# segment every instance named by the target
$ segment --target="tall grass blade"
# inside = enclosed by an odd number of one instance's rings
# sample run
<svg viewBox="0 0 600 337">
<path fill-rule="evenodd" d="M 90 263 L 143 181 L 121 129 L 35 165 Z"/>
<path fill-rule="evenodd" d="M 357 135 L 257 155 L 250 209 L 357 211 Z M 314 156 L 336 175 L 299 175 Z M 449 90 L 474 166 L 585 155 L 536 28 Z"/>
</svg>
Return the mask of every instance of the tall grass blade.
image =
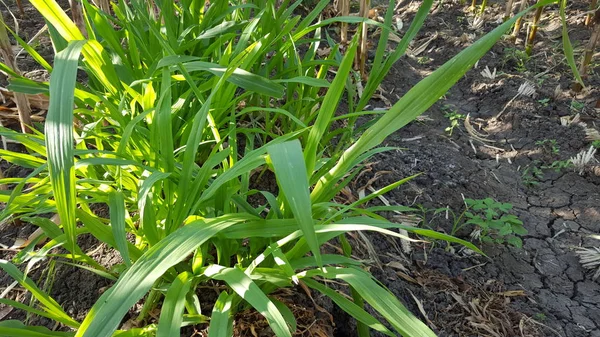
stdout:
<svg viewBox="0 0 600 337">
<path fill-rule="evenodd" d="M 233 318 L 232 309 L 234 294 L 229 294 L 226 292 L 222 292 L 215 303 L 212 313 L 208 333 L 208 337 L 229 337 L 233 335 Z"/>
<path fill-rule="evenodd" d="M 11 320 L 8 320 L 0 322 L 0 335 L 10 337 L 72 337 L 74 333 L 70 332 L 60 332 L 52 331 L 45 327 L 39 326 L 25 326 L 21 321 Z"/>
<path fill-rule="evenodd" d="M 315 289 L 328 297 L 335 302 L 338 306 L 357 320 L 370 327 L 370 328 L 388 336 L 395 337 L 395 335 L 380 322 L 362 308 L 338 293 L 334 290 L 316 281 L 309 278 L 306 278 L 301 281 L 311 288 Z"/>
<path fill-rule="evenodd" d="M 67 249 L 71 252 L 75 252 L 76 240 L 75 230 L 76 226 L 75 218 L 76 200 L 73 146 L 73 119 L 74 93 L 79 55 L 86 41 L 75 41 L 70 43 L 67 48 L 55 55 L 55 66 L 50 78 L 50 102 L 45 127 L 49 172 L 57 209 L 64 230 L 67 237 Z"/>
<path fill-rule="evenodd" d="M 5 260 L 0 259 L 0 268 L 31 293 L 34 298 L 42 304 L 44 310 L 50 313 L 54 316 L 59 317 L 61 321 L 67 323 L 67 325 L 77 327 L 80 323 L 74 320 L 62 309 L 58 303 L 47 294 L 37 287 L 35 283 L 21 272 L 16 266 Z"/>
<path fill-rule="evenodd" d="M 395 296 L 375 282 L 370 275 L 360 269 L 327 267 L 322 271 L 318 271 L 314 270 L 306 272 L 307 275 L 324 277 L 330 279 L 340 279 L 345 281 L 353 287 L 360 295 L 367 302 L 380 314 L 387 319 L 397 332 L 406 337 L 436 337 L 435 333 L 416 317 L 398 301 Z"/>
<path fill-rule="evenodd" d="M 570 67 L 577 82 L 582 87 L 586 87 L 580 74 L 574 57 L 573 48 L 569 37 L 565 11 L 567 0 L 561 0 L 560 7 L 560 15 L 562 26 L 562 33 L 563 51 L 565 55 L 566 60 Z"/>
<path fill-rule="evenodd" d="M 226 216 L 205 221 L 201 219 L 196 220 L 181 228 L 171 234 L 152 247 L 125 272 L 121 276 L 115 285 L 103 294 L 90 311 L 82 323 L 75 337 L 108 337 L 112 335 L 131 306 L 135 304 L 169 268 L 186 258 L 190 254 L 200 245 L 222 230 L 244 219 Z"/>
<path fill-rule="evenodd" d="M 321 143 L 321 139 L 327 131 L 342 96 L 347 79 L 351 72 L 358 45 L 358 33 L 353 39 L 337 71 L 337 73 L 325 96 L 315 122 L 311 129 L 306 144 L 305 155 L 307 175 L 312 176 L 316 161 L 318 148 Z"/>
<path fill-rule="evenodd" d="M 319 246 L 314 228 L 314 221 L 312 217 L 312 211 L 306 167 L 302 153 L 302 149 L 299 141 L 296 140 L 274 145 L 268 147 L 269 156 L 274 168 L 278 183 L 291 211 L 298 223 L 311 250 L 315 256 L 319 264 L 321 263 L 320 251 Z"/>
<path fill-rule="evenodd" d="M 186 295 L 190 289 L 193 278 L 192 274 L 188 272 L 180 273 L 168 289 L 161 311 L 156 337 L 168 337 L 180 335 L 180 329 L 183 319 L 183 315 L 185 307 Z"/>
<path fill-rule="evenodd" d="M 241 297 L 265 317 L 276 336 L 281 337 L 292 337 L 284 317 L 275 305 L 252 280 L 252 279 L 241 270 L 236 268 L 227 268 L 217 265 L 211 265 L 205 270 L 204 274 L 208 277 L 215 279 L 224 281 Z"/>
<path fill-rule="evenodd" d="M 382 64 L 374 61 L 371 73 L 363 91 L 363 93 L 354 111 L 359 111 L 363 110 L 391 68 L 405 53 L 410 43 L 418 33 L 429 13 L 434 1 L 432 0 L 424 0 L 418 10 L 409 28 L 392 54 L 389 55 Z M 388 36 L 383 33 L 386 30 L 382 28 L 382 39 Z M 380 42 L 377 53 L 382 53 L 379 49 L 382 44 Z M 391 8 L 387 10 L 393 12 Z"/>
<path fill-rule="evenodd" d="M 131 266 L 131 260 L 129 254 L 127 237 L 126 236 L 126 223 L 125 219 L 126 215 L 124 197 L 122 192 L 113 192 L 109 194 L 109 210 L 111 223 L 112 233 L 115 239 L 116 247 L 120 254 L 127 268 Z"/>
</svg>

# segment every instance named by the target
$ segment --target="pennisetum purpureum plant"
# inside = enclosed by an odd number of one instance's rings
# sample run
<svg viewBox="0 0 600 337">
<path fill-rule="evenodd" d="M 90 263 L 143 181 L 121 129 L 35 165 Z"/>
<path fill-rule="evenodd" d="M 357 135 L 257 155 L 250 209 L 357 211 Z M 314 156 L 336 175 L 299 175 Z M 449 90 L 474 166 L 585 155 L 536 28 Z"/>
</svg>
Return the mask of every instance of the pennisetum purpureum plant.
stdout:
<svg viewBox="0 0 600 337">
<path fill-rule="evenodd" d="M 481 252 L 468 242 L 434 231 L 387 221 L 380 212 L 411 210 L 403 206 L 372 207 L 366 203 L 413 178 L 404 178 L 350 204 L 337 203 L 335 197 L 360 171 L 362 163 L 376 153 L 390 149 L 380 146 L 386 137 L 414 120 L 449 90 L 512 26 L 522 11 L 461 52 L 408 91 L 390 110 L 380 114 L 364 110 L 375 90 L 422 26 L 434 1 L 425 0 L 400 43 L 389 55 L 386 49 L 395 1 L 391 1 L 383 25 L 357 16 L 319 20 L 328 0 L 321 1 L 302 17 L 295 14 L 302 1 L 216 1 L 206 5 L 204 0 L 156 1 L 131 0 L 114 2 L 111 14 L 84 0 L 82 6 L 87 38 L 54 0 L 31 0 L 49 25 L 55 55 L 49 82 L 41 83 L 20 77 L 11 80 L 10 89 L 50 95 L 50 106 L 44 132 L 26 135 L 1 127 L 0 134 L 24 145 L 29 153 L 14 153 L 6 159 L 32 170 L 28 177 L 0 179 L 15 185 L 11 191 L 0 191 L 0 201 L 7 205 L 0 213 L 0 220 L 16 217 L 41 228 L 44 233 L 10 261 L 0 260 L 0 268 L 27 289 L 39 304 L 35 307 L 1 298 L 0 302 L 55 321 L 69 332 L 59 333 L 13 321 L 0 321 L 0 335 L 100 337 L 117 336 L 176 336 L 185 325 L 207 324 L 209 337 L 231 337 L 235 314 L 250 307 L 264 316 L 275 336 L 290 337 L 297 323 L 289 307 L 275 296 L 280 289 L 300 285 L 324 295 L 358 321 L 358 336 L 365 337 L 373 330 L 388 336 L 435 336 L 434 332 L 370 275 L 360 261 L 351 258 L 351 246 L 345 244 L 342 255 L 320 250 L 323 245 L 338 237 L 343 244 L 349 231 L 373 231 L 407 240 L 396 229 L 407 230 L 415 240 L 445 240 Z M 44 259 L 57 259 L 114 281 L 81 321 L 75 319 L 15 265 L 30 269 Z M 357 34 L 351 40 L 343 56 L 327 34 L 327 25 L 340 22 L 378 24 L 382 32 L 362 96 L 358 96 L 351 75 L 359 43 Z M 123 263 L 106 267 L 85 253 L 76 242 L 83 233 L 91 235 L 121 256 Z M 217 281 L 221 286 L 211 312 L 202 311 L 203 284 Z M 120 325 L 124 316 L 144 297 L 136 322 L 148 322 L 134 328 Z M 278 184 L 275 190 L 260 187 L 256 177 L 270 174 Z M 327 279 L 347 284 L 351 299 L 328 286 Z M 373 116 L 374 120 L 366 129 L 353 128 L 357 116 Z M 338 104 L 347 95 L 348 111 L 338 111 Z M 60 216 L 60 226 L 43 216 L 50 213 Z M 88 74 L 86 82 L 76 82 L 78 69 Z M 344 129 L 331 128 L 340 119 L 349 125 Z M 367 304 L 378 313 L 377 318 L 363 308 Z M 324 47 L 331 47 L 330 55 L 318 56 Z M 99 206 L 108 209 L 108 218 L 97 211 Z M 554 1 L 544 0 L 535 6 L 547 6 Z M 336 147 L 329 146 L 333 136 L 338 142 Z M 336 72 L 331 82 L 326 74 Z"/>
</svg>

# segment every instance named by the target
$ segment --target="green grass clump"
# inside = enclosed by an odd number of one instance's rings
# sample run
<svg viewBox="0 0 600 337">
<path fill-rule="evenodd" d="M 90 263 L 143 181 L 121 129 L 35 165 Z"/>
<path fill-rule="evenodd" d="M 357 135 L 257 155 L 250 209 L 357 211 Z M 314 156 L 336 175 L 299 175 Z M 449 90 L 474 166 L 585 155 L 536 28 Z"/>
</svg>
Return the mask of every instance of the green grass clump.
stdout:
<svg viewBox="0 0 600 337">
<path fill-rule="evenodd" d="M 50 106 L 44 132 L 25 135 L 3 128 L 0 134 L 23 144 L 29 153 L 3 151 L 3 159 L 33 170 L 27 178 L 7 178 L 1 182 L 15 184 L 13 191 L 0 191 L 0 201 L 7 203 L 0 220 L 18 216 L 43 229 L 44 233 L 11 261 L 0 261 L 0 267 L 31 292 L 38 304 L 34 307 L 8 303 L 72 328 L 76 332 L 56 333 L 10 321 L 0 323 L 0 334 L 16 335 L 98 337 L 111 336 L 175 336 L 184 325 L 209 323 L 209 336 L 231 336 L 234 314 L 251 306 L 263 315 L 276 336 L 291 336 L 297 326 L 289 308 L 271 295 L 279 289 L 301 283 L 327 296 L 357 320 L 361 337 L 372 329 L 391 336 L 434 336 L 433 332 L 421 322 L 352 258 L 350 246 L 344 244 L 344 255 L 321 253 L 320 246 L 337 237 L 343 242 L 348 231 L 367 230 L 399 237 L 398 228 L 426 237 L 459 243 L 478 251 L 472 244 L 437 232 L 389 222 L 377 212 L 406 209 L 402 207 L 368 207 L 365 203 L 409 180 L 403 179 L 349 205 L 334 202 L 334 197 L 357 175 L 364 160 L 388 148 L 379 148 L 385 138 L 416 118 L 440 98 L 512 26 L 512 19 L 469 47 L 411 89 L 388 111 L 359 133 L 353 127 L 357 117 L 373 113 L 363 109 L 391 67 L 402 55 L 424 21 L 433 1 L 425 1 L 408 31 L 393 53 L 384 58 L 392 17 L 388 10 L 369 78 L 360 96 L 350 76 L 357 46 L 356 37 L 342 56 L 323 27 L 335 22 L 360 23 L 363 18 L 345 17 L 321 21 L 318 16 L 328 3 L 322 0 L 303 18 L 294 14 L 301 2 L 276 4 L 273 0 L 214 2 L 206 8 L 204 0 L 160 1 L 117 1 L 109 15 L 83 0 L 86 38 L 53 0 L 31 0 L 47 21 L 56 53 L 53 68 L 31 49 L 32 56 L 51 72 L 50 83 L 37 83 L 19 76 L 10 83 L 14 91 L 50 94 Z M 69 262 L 117 282 L 99 298 L 82 322 L 72 319 L 59 305 L 12 264 L 26 264 L 28 269 L 44 258 L 69 258 Z M 82 251 L 76 238 L 86 232 L 119 252 L 124 264 L 108 270 Z M 146 322 L 152 309 L 161 307 L 158 323 L 125 331 L 117 331 L 127 311 L 146 295 L 138 322 Z M 201 310 L 199 286 L 213 279 L 225 285 L 210 314 Z M 257 175 L 274 175 L 278 187 L 275 192 L 252 187 Z M 351 286 L 353 301 L 326 286 L 324 279 L 337 279 Z M 362 308 L 365 301 L 388 322 L 385 326 Z M 109 205 L 108 219 L 94 212 L 98 204 Z M 317 52 L 326 42 L 333 52 L 321 59 Z M 48 213 L 59 213 L 60 226 L 42 216 Z M 345 97 L 349 109 L 336 117 L 339 103 Z M 76 81 L 78 68 L 88 76 L 84 84 Z M 348 127 L 331 131 L 336 120 L 343 120 Z M 330 83 L 327 76 L 331 69 L 337 73 Z M 39 250 L 34 247 L 44 239 L 50 239 Z M 62 246 L 67 254 L 50 254 Z"/>
</svg>

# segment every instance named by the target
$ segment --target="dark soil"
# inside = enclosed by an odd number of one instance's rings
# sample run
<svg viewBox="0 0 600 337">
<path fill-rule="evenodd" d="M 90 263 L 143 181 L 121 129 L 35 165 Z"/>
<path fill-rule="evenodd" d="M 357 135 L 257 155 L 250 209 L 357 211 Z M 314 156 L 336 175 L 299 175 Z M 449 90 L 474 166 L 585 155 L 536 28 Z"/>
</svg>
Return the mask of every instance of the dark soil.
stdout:
<svg viewBox="0 0 600 337">
<path fill-rule="evenodd" d="M 464 206 L 463 198 L 482 199 L 488 197 L 511 204 L 529 232 L 523 239 L 523 249 L 503 245 L 482 245 L 486 258 L 455 247 L 450 252 L 444 243 L 413 244 L 411 252 L 402 251 L 397 240 L 369 234 L 377 256 L 368 253 L 361 242 L 357 241 L 357 253 L 380 259 L 381 268 L 374 263 L 369 270 L 408 307 L 442 336 L 600 336 L 600 283 L 592 281 L 591 272 L 581 268 L 574 248 L 597 246 L 587 235 L 600 233 L 600 178 L 590 173 L 580 175 L 569 168 L 558 171 L 543 169 L 544 177 L 523 179 L 524 172 L 570 158 L 590 146 L 580 125 L 561 126 L 560 117 L 578 114 L 592 128 L 599 118 L 594 106 L 599 96 L 597 67 L 586 80 L 591 90 L 582 95 L 571 91 L 572 77 L 561 50 L 560 29 L 555 7 L 551 7 L 543 19 L 533 57 L 521 65 L 516 50 L 523 50 L 523 30 L 516 44 L 510 41 L 501 41 L 439 102 L 425 113 L 426 118 L 410 124 L 389 138 L 386 145 L 404 149 L 377 155 L 371 168 L 357 184 L 365 183 L 377 172 L 387 172 L 372 184 L 377 188 L 417 173 L 424 173 L 386 196 L 394 204 L 420 206 L 428 211 L 445 206 L 460 214 Z M 383 84 L 383 96 L 394 102 L 425 76 L 473 42 L 472 34 L 477 38 L 496 27 L 503 14 L 503 4 L 492 3 L 487 11 L 487 19 L 481 30 L 470 28 L 466 5 L 446 1 L 437 3 L 412 48 L 438 33 L 421 55 L 400 59 Z M 51 294 L 76 319 L 81 320 L 95 301 L 111 282 L 83 269 L 57 264 Z M 311 330 L 315 335 L 356 336 L 355 323 L 339 309 L 328 306 L 320 312 L 300 288 L 291 293 L 278 294 L 283 302 L 301 304 L 294 311 L 306 328 L 316 320 L 323 328 L 334 326 L 322 311 L 330 312 L 335 323 L 334 329 Z M 582 43 L 591 35 L 580 14 L 588 6 L 581 1 L 568 7 L 570 34 L 579 57 Z M 469 116 L 474 127 L 494 142 L 487 145 L 471 138 L 461 121 L 451 135 L 444 130 L 451 124 L 444 114 L 451 111 Z M 13 223 L 0 229 L 0 243 L 10 246 L 16 238 L 27 237 L 35 228 Z M 26 4 L 27 18 L 19 21 L 23 38 L 31 38 L 43 26 L 31 5 Z M 452 228 L 452 217 L 428 212 L 424 226 L 447 232 Z M 90 250 L 98 249 L 93 256 L 107 266 L 119 261 L 113 253 L 84 238 L 82 244 Z M 511 102 L 498 120 L 493 119 L 517 93 L 520 85 L 527 80 L 533 83 L 538 94 L 534 97 L 519 97 Z M 406 2 L 398 8 L 409 8 L 398 13 L 404 24 L 404 33 L 417 10 L 417 3 Z M 52 50 L 46 37 L 37 48 L 50 61 Z M 261 320 L 254 312 L 237 319 L 240 326 Z M 39 70 L 28 57 L 18 60 L 23 71 Z M 486 66 L 499 72 L 495 79 L 484 78 L 480 73 Z M 559 149 L 557 154 L 547 145 L 535 143 L 554 139 Z M 24 319 L 25 315 L 16 310 L 2 319 Z M 30 276 L 45 283 L 42 270 L 34 270 Z M 0 283 L 4 287 L 13 282 L 4 274 L 0 274 Z M 14 253 L 0 250 L 0 258 L 11 259 Z M 47 321 L 34 319 L 29 323 L 53 326 Z M 12 297 L 26 302 L 28 297 L 21 292 Z M 457 234 L 468 240 L 469 228 Z M 374 101 L 372 106 L 385 107 L 385 101 Z M 189 336 L 202 331 L 190 329 L 183 332 Z M 14 171 L 10 176 L 20 176 L 27 173 Z M 11 169 L 2 165 L 4 173 Z M 266 327 L 261 336 L 269 334 Z"/>
</svg>

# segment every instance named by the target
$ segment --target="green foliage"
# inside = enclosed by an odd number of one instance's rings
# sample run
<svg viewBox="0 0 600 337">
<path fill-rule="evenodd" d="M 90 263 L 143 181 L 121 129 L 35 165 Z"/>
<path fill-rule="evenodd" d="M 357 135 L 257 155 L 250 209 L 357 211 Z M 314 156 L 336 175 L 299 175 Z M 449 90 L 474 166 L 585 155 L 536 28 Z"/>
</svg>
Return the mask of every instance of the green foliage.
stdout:
<svg viewBox="0 0 600 337">
<path fill-rule="evenodd" d="M 535 186 L 539 185 L 539 181 L 544 178 L 544 174 L 540 167 L 540 160 L 534 160 L 531 164 L 526 167 L 523 172 L 521 177 L 523 182 L 526 186 Z"/>
<path fill-rule="evenodd" d="M 569 160 L 555 160 L 557 161 L 553 161 L 550 165 L 545 166 L 541 166 L 542 169 L 551 169 L 558 173 L 565 169 L 570 168 L 573 166 L 572 162 Z"/>
<path fill-rule="evenodd" d="M 530 58 L 525 51 L 517 48 L 504 48 L 504 61 L 505 63 L 513 65 L 516 71 L 522 73 L 527 71 L 527 64 Z"/>
<path fill-rule="evenodd" d="M 425 65 L 431 63 L 433 61 L 430 57 L 426 56 L 422 56 L 417 58 L 417 63 L 423 65 Z"/>
<path fill-rule="evenodd" d="M 476 226 L 480 239 L 484 242 L 491 242 L 501 244 L 505 242 L 518 248 L 522 248 L 522 241 L 520 237 L 527 234 L 527 230 L 523 226 L 523 222 L 516 216 L 510 213 L 513 204 L 498 202 L 490 198 L 480 200 L 464 199 L 468 209 L 464 214 L 465 220 L 464 224 L 468 224 Z"/>
<path fill-rule="evenodd" d="M 543 139 L 545 140 L 536 141 L 535 144 L 541 147 L 542 154 L 550 157 L 550 160 L 547 158 L 543 160 L 536 159 L 526 166 L 521 176 L 522 180 L 525 185 L 530 187 L 539 185 L 539 182 L 545 178 L 544 170 L 552 170 L 558 173 L 573 166 L 572 162 L 569 160 L 560 160 L 556 159 L 560 153 L 560 148 L 557 141 L 554 139 Z"/>
<path fill-rule="evenodd" d="M 444 117 L 449 119 L 450 123 L 450 126 L 446 127 L 445 130 L 448 134 L 450 136 L 452 136 L 453 131 L 455 127 L 459 126 L 461 121 L 465 119 L 466 115 L 458 113 L 458 111 L 451 106 L 445 105 L 441 107 L 444 113 Z"/>
<path fill-rule="evenodd" d="M 46 19 L 56 54 L 49 84 L 18 77 L 9 84 L 13 90 L 51 95 L 45 133 L 23 135 L 2 127 L 0 134 L 25 146 L 29 153 L 3 151 L 3 159 L 34 170 L 27 178 L 6 178 L 16 187 L 11 191 L 0 191 L 0 201 L 7 205 L 0 213 L 0 221 L 15 216 L 40 227 L 44 233 L 11 261 L 0 261 L 0 267 L 34 295 L 42 308 L 19 305 L 20 309 L 49 318 L 77 330 L 75 337 L 175 335 L 183 325 L 209 322 L 209 336 L 231 336 L 234 314 L 251 306 L 263 315 L 276 336 L 291 336 L 296 325 L 287 304 L 274 300 L 273 292 L 302 283 L 326 295 L 366 327 L 391 335 L 430 336 L 435 335 L 351 257 L 321 253 L 322 245 L 349 232 L 363 230 L 401 237 L 394 229 L 404 229 L 416 236 L 457 243 L 479 252 L 473 244 L 445 234 L 386 221 L 379 213 L 390 209 L 364 208 L 368 201 L 408 181 L 410 177 L 384 187 L 350 205 L 337 203 L 335 197 L 361 170 L 361 163 L 387 148 L 378 148 L 387 136 L 405 126 L 430 107 L 482 57 L 515 21 L 509 20 L 458 55 L 415 86 L 389 110 L 360 132 L 353 127 L 357 117 L 374 113 L 362 111 L 393 64 L 399 60 L 425 20 L 433 1 L 424 1 L 406 34 L 392 54 L 385 56 L 392 16 L 386 15 L 370 76 L 360 97 L 351 67 L 355 57 L 356 37 L 343 56 L 323 27 L 336 22 L 361 23 L 362 17 L 341 17 L 320 21 L 319 16 L 329 1 L 323 0 L 302 17 L 294 14 L 302 1 L 277 3 L 273 0 L 213 2 L 207 7 L 204 0 L 158 1 L 131 0 L 113 3 L 112 14 L 105 13 L 87 1 L 83 1 L 87 39 L 54 0 L 30 1 Z M 43 259 L 66 258 L 70 264 L 116 281 L 98 300 L 81 323 L 73 319 L 44 291 L 17 269 L 14 264 L 26 264 L 29 270 Z M 82 251 L 76 241 L 81 234 L 89 234 L 119 253 L 124 262 L 108 270 Z M 200 309 L 197 288 L 213 279 L 225 284 L 209 318 Z M 0 324 L 0 335 L 66 335 L 11 322 Z M 124 316 L 144 297 L 144 304 L 137 320 L 148 325 L 126 331 L 116 331 Z M 322 278 L 340 280 L 352 286 L 353 302 L 327 287 Z M 269 175 L 278 183 L 274 191 L 260 185 L 260 177 Z M 387 321 L 385 325 L 364 310 L 363 301 Z M 59 213 L 60 226 L 41 216 L 46 213 Z M 341 99 L 347 99 L 348 111 L 336 116 Z M 326 40 L 331 48 L 330 56 L 318 56 Z M 87 74 L 87 82 L 76 83 L 78 68 Z M 332 130 L 333 123 L 341 119 L 349 127 Z M 153 308 L 162 308 L 158 321 L 149 315 Z M 57 247 L 64 247 L 69 254 L 50 254 Z M 337 72 L 331 83 L 326 76 L 331 70 Z M 49 239 L 40 249 L 35 247 L 43 239 Z"/>
<path fill-rule="evenodd" d="M 595 140 L 593 141 L 592 141 L 591 145 L 595 148 L 597 149 L 600 148 L 600 140 Z"/>
<path fill-rule="evenodd" d="M 544 98 L 539 100 L 538 99 L 538 103 L 540 103 L 543 107 L 547 107 L 549 105 L 550 99 L 551 98 Z"/>
<path fill-rule="evenodd" d="M 560 150 L 560 148 L 556 140 L 554 139 L 543 139 L 545 140 L 536 141 L 535 144 L 541 147 L 543 151 L 550 154 L 555 155 L 559 154 Z"/>
<path fill-rule="evenodd" d="M 578 101 L 577 101 L 573 99 L 570 104 L 570 107 L 571 111 L 575 113 L 582 112 L 585 106 L 585 103 Z"/>
<path fill-rule="evenodd" d="M 434 214 L 446 213 L 447 217 L 451 214 L 452 220 L 452 228 L 450 232 L 452 236 L 456 235 L 461 229 L 468 228 L 471 232 L 471 238 L 479 241 L 501 244 L 506 243 L 519 248 L 523 245 L 520 236 L 527 235 L 527 231 L 523 226 L 522 221 L 516 216 L 511 214 L 512 204 L 498 202 L 491 198 L 479 199 L 464 199 L 465 206 L 460 214 L 447 207 L 437 209 L 433 210 Z M 424 209 L 425 216 L 429 212 Z"/>
</svg>

